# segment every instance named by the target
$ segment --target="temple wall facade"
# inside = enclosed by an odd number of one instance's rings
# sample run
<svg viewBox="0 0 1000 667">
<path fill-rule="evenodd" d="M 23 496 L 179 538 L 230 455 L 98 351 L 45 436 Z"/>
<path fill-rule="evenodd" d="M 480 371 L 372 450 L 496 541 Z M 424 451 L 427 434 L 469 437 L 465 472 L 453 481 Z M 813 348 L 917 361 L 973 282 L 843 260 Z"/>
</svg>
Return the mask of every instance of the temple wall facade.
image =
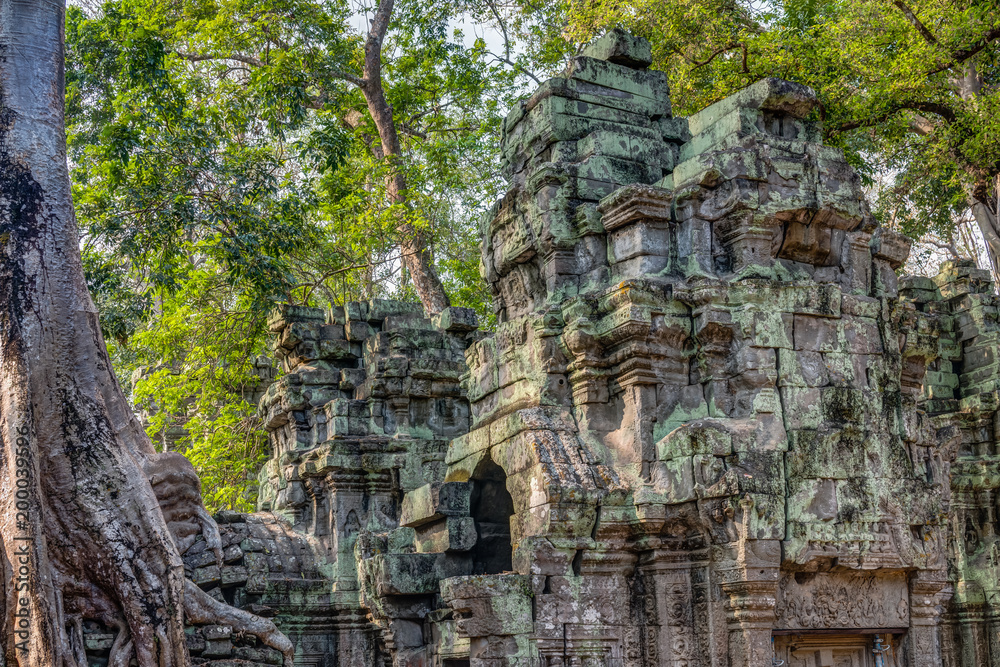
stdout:
<svg viewBox="0 0 1000 667">
<path fill-rule="evenodd" d="M 260 514 L 221 516 L 227 563 L 220 568 L 197 542 L 184 556 L 191 577 L 212 594 L 273 618 L 297 644 L 297 664 L 326 667 L 865 667 L 1000 666 L 997 415 L 1000 337 L 998 298 L 988 273 L 963 260 L 947 262 L 935 278 L 896 277 L 909 252 L 909 239 L 875 223 L 858 178 L 839 150 L 823 145 L 811 89 L 776 79 L 763 80 L 688 118 L 673 118 L 665 74 L 650 70 L 649 44 L 614 31 L 596 42 L 509 114 L 504 127 L 504 169 L 511 188 L 483 220 L 482 270 L 498 316 L 495 332 L 482 333 L 471 310 L 452 308 L 428 318 L 418 305 L 378 300 L 333 310 L 284 307 L 271 322 L 283 375 L 260 400 L 274 455 L 261 473 Z M 214 626 L 191 629 L 192 654 L 198 664 L 274 664 L 275 657 Z"/>
</svg>

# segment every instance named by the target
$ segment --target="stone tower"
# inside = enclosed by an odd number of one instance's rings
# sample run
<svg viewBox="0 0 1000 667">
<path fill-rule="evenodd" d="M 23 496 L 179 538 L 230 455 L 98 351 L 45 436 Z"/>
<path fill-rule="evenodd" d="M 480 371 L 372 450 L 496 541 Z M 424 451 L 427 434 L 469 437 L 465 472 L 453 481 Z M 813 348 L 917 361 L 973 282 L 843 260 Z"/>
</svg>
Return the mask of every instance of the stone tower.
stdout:
<svg viewBox="0 0 1000 667">
<path fill-rule="evenodd" d="M 987 273 L 962 260 L 945 264 L 937 278 L 896 278 L 909 250 L 909 239 L 875 224 L 857 177 L 839 150 L 822 145 L 812 90 L 783 80 L 765 79 L 688 118 L 673 118 L 665 74 L 650 70 L 649 44 L 612 31 L 510 113 L 504 126 L 503 157 L 510 188 L 483 221 L 482 269 L 500 322 L 490 336 L 478 331 L 472 312 L 455 308 L 429 319 L 415 305 L 380 301 L 323 311 L 288 307 L 272 322 L 284 375 L 261 400 L 274 455 L 262 473 L 261 515 L 226 515 L 227 567 L 200 564 L 198 542 L 184 558 L 202 586 L 256 611 L 268 610 L 298 644 L 298 664 L 347 667 L 766 667 L 865 667 L 1000 666 L 997 488 L 1000 484 L 996 423 L 1000 332 L 996 296 Z M 192 629 L 203 660 L 225 654 L 218 630 Z"/>
</svg>

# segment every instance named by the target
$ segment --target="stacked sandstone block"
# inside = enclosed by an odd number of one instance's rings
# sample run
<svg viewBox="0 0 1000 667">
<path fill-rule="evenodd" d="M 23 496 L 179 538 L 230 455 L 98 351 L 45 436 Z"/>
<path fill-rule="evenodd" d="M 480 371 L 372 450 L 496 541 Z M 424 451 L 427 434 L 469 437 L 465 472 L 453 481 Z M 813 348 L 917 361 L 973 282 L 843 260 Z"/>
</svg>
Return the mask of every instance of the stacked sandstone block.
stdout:
<svg viewBox="0 0 1000 667">
<path fill-rule="evenodd" d="M 456 308 L 427 319 L 416 305 L 379 301 L 324 311 L 287 307 L 271 323 L 284 375 L 260 402 L 274 452 L 261 474 L 261 508 L 275 516 L 227 519 L 225 563 L 208 563 L 198 542 L 185 558 L 191 574 L 211 593 L 275 616 L 301 646 L 300 664 L 428 666 L 515 667 L 744 667 L 800 660 L 801 641 L 844 659 L 864 665 L 877 633 L 906 667 L 1000 665 L 1000 527 L 1000 453 L 997 448 L 1000 311 L 989 276 L 964 260 L 946 263 L 936 278 L 896 278 L 909 250 L 909 239 L 879 226 L 867 208 L 859 179 L 838 150 L 823 145 L 814 92 L 795 83 L 765 79 L 686 119 L 672 118 L 665 75 L 649 70 L 649 44 L 613 30 L 510 113 L 504 125 L 504 166 L 511 188 L 483 220 L 483 270 L 500 322 L 490 337 L 477 332 L 470 312 Z M 224 628 L 192 629 L 200 660 L 229 650 Z M 253 649 L 230 639 L 233 661 Z"/>
</svg>

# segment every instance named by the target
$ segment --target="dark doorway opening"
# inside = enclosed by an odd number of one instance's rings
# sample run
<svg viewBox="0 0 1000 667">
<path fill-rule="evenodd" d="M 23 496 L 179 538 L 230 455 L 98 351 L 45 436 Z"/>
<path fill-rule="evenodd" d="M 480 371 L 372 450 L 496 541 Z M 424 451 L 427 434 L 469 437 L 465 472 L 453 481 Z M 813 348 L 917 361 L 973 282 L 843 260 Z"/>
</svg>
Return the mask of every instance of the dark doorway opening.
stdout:
<svg viewBox="0 0 1000 667">
<path fill-rule="evenodd" d="M 512 548 L 510 534 L 510 519 L 514 512 L 513 501 L 506 487 L 506 475 L 501 467 L 494 462 L 488 455 L 476 468 L 471 479 L 472 485 L 470 501 L 470 511 L 475 523 L 477 534 L 477 541 L 473 551 L 473 574 L 498 574 L 512 569 Z"/>
</svg>

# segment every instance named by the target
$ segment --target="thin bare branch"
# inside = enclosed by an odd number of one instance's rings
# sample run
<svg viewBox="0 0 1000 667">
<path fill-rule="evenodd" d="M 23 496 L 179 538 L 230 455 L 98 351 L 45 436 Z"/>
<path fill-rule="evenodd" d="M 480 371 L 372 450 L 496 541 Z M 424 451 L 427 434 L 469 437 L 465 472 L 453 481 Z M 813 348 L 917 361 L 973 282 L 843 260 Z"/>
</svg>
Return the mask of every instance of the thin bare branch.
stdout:
<svg viewBox="0 0 1000 667">
<path fill-rule="evenodd" d="M 745 42 L 735 42 L 719 48 L 714 51 L 703 61 L 688 59 L 693 65 L 692 71 L 709 64 L 718 56 L 724 53 L 738 48 L 742 49 L 742 73 L 749 73 L 748 66 L 748 57 L 747 48 Z"/>
<path fill-rule="evenodd" d="M 174 51 L 178 56 L 186 60 L 193 62 L 197 62 L 217 60 L 226 60 L 240 62 L 255 67 L 261 67 L 265 64 L 256 57 L 240 54 L 228 54 L 222 55 L 189 53 L 178 51 Z"/>
<path fill-rule="evenodd" d="M 912 10 L 901 0 L 893 0 L 893 4 L 902 12 L 909 22 L 914 28 L 924 39 L 929 45 L 940 47 L 941 45 L 937 39 L 930 31 L 920 20 Z"/>
<path fill-rule="evenodd" d="M 525 75 L 534 81 L 536 85 L 541 85 L 541 81 L 530 71 L 521 65 L 507 58 L 503 57 L 491 52 L 491 53 L 497 61 L 504 63 L 523 73 Z"/>
<path fill-rule="evenodd" d="M 427 139 L 428 135 L 427 133 L 416 129 L 404 123 L 399 123 L 399 130 L 406 135 L 425 140 Z"/>
</svg>

